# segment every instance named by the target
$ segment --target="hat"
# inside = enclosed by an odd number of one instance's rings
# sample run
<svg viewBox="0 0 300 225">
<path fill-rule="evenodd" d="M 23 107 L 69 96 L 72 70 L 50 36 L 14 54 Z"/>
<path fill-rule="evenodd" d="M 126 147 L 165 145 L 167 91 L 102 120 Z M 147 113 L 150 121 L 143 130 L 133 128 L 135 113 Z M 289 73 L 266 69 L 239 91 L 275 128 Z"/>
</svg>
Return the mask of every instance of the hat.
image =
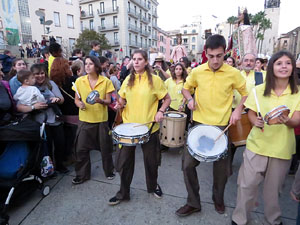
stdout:
<svg viewBox="0 0 300 225">
<path fill-rule="evenodd" d="M 164 55 L 160 53 L 156 56 L 155 61 L 160 61 L 160 62 L 164 61 Z"/>
</svg>

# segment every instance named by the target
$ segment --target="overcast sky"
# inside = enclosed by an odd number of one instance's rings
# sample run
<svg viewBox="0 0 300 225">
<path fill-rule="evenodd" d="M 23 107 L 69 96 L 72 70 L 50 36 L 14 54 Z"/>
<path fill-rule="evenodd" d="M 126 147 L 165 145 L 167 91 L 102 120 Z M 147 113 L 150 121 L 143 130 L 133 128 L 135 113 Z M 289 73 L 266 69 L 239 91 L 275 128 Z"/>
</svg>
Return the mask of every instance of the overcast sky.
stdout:
<svg viewBox="0 0 300 225">
<path fill-rule="evenodd" d="M 202 19 L 203 29 L 214 28 L 215 24 L 225 21 L 232 15 L 237 16 L 238 6 L 247 7 L 249 13 L 254 14 L 259 11 L 264 11 L 264 0 L 200 0 L 158 0 L 159 3 L 158 8 L 158 26 L 167 31 L 173 29 L 177 29 L 184 24 L 189 24 L 195 20 L 195 16 L 201 15 Z M 281 0 L 280 20 L 279 29 L 279 33 L 285 33 L 299 26 L 300 26 L 300 21 L 299 17 L 300 11 L 300 0 Z"/>
</svg>

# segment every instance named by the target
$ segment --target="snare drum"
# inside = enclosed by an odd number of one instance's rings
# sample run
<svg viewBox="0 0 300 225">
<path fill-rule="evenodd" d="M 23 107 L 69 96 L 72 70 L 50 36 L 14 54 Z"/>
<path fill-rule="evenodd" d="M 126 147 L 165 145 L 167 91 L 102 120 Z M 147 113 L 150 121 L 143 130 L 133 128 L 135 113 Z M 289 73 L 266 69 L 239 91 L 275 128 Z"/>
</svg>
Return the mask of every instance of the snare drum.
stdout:
<svg viewBox="0 0 300 225">
<path fill-rule="evenodd" d="M 87 103 L 92 105 L 96 103 L 95 98 L 97 97 L 99 98 L 100 96 L 98 91 L 96 90 L 94 90 L 90 92 L 86 99 L 86 101 Z"/>
<path fill-rule="evenodd" d="M 185 113 L 174 111 L 169 111 L 165 113 L 164 114 L 164 118 L 161 124 L 160 129 L 160 143 L 168 147 L 180 147 L 184 145 L 185 141 L 185 134 L 186 120 L 187 116 Z"/>
<path fill-rule="evenodd" d="M 290 110 L 287 106 L 283 105 L 276 107 L 269 112 L 264 116 L 264 121 L 269 125 L 278 124 L 279 116 L 283 114 L 284 115 L 288 116 L 290 112 Z"/>
<path fill-rule="evenodd" d="M 137 123 L 126 123 L 116 126 L 112 131 L 112 136 L 114 143 L 119 144 L 121 144 L 125 146 L 135 146 L 139 144 L 143 144 L 148 142 L 150 137 L 150 135 L 149 128 L 145 125 L 139 126 L 137 125 L 141 125 Z M 138 126 L 139 127 L 134 127 L 137 126 Z"/>
<path fill-rule="evenodd" d="M 197 125 L 189 130 L 187 141 L 187 145 L 189 153 L 198 161 L 209 162 L 213 162 L 225 157 L 227 153 L 228 147 L 228 140 L 226 135 L 224 133 L 215 143 L 215 139 L 223 132 L 220 128 L 214 126 L 204 125 Z"/>
<path fill-rule="evenodd" d="M 239 146 L 245 145 L 246 143 L 247 138 L 252 128 L 252 125 L 248 118 L 248 113 L 244 111 L 241 116 L 241 120 L 237 121 L 235 125 L 232 125 L 229 129 L 229 136 L 230 140 L 236 147 Z"/>
</svg>

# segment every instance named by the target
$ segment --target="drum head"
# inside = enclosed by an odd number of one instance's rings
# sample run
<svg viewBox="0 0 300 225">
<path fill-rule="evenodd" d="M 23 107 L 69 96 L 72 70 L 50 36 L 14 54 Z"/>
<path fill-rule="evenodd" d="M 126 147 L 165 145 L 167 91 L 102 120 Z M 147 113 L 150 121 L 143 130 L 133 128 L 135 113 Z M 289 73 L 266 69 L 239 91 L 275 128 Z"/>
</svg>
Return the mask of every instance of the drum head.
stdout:
<svg viewBox="0 0 300 225">
<path fill-rule="evenodd" d="M 144 135 L 149 132 L 149 128 L 145 125 L 140 126 L 136 127 L 134 127 L 141 124 L 137 123 L 125 123 L 117 126 L 113 129 L 114 132 L 121 136 L 133 137 L 134 136 Z"/>
<path fill-rule="evenodd" d="M 208 158 L 217 158 L 214 160 L 218 160 L 218 157 L 223 154 L 226 149 L 227 151 L 228 139 L 227 141 L 227 137 L 224 133 L 215 143 L 214 141 L 220 134 L 223 131 L 217 127 L 213 126 L 203 125 L 198 125 L 191 129 L 188 134 L 187 143 L 189 150 L 193 151 L 193 153 L 205 159 Z"/>
<path fill-rule="evenodd" d="M 165 113 L 165 116 L 173 118 L 180 118 L 185 117 L 183 116 L 185 115 L 181 114 L 175 112 L 171 112 L 169 113 Z"/>
</svg>

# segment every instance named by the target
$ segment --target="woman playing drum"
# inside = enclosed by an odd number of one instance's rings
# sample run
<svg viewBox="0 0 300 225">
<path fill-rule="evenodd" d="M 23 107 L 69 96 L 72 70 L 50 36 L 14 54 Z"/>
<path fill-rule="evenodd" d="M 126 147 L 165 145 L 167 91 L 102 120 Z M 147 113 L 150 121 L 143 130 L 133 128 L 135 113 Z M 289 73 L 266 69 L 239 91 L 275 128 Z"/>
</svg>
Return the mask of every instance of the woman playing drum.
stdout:
<svg viewBox="0 0 300 225">
<path fill-rule="evenodd" d="M 151 72 L 146 51 L 140 50 L 136 50 L 133 54 L 133 68 L 130 76 L 127 76 L 121 87 L 119 93 L 120 97 L 116 106 L 117 108 L 121 108 L 125 107 L 122 114 L 123 123 L 145 123 L 154 120 L 159 123 L 163 118 L 163 114 L 170 103 L 170 98 L 162 80 L 157 76 L 151 74 Z M 162 192 L 160 187 L 157 182 L 158 172 L 158 168 L 160 161 L 159 139 L 158 134 L 159 124 L 156 122 L 152 128 L 152 133 L 148 142 L 142 145 L 144 160 L 146 180 L 147 187 L 147 191 L 154 194 L 158 198 L 162 198 Z M 133 177 L 135 160 L 135 150 L 136 146 L 123 146 L 117 150 L 116 161 L 116 170 L 120 173 L 121 183 L 120 190 L 114 197 L 109 200 L 109 205 L 115 205 L 119 203 L 123 200 L 130 200 L 130 185 Z M 157 112 L 158 103 L 161 99 L 165 100 Z"/>
<path fill-rule="evenodd" d="M 98 58 L 93 56 L 87 56 L 85 60 L 85 68 L 87 75 L 81 77 L 76 80 L 75 85 L 79 93 L 75 95 L 75 105 L 80 108 L 79 113 L 79 121 L 75 144 L 75 155 L 76 159 L 75 166 L 76 177 L 72 181 L 73 184 L 80 184 L 87 180 L 89 180 L 91 175 L 91 167 L 89 151 L 95 149 L 101 149 L 102 161 L 104 172 L 107 179 L 112 179 L 116 176 L 113 172 L 114 169 L 112 157 L 112 140 L 110 135 L 109 137 L 108 118 L 108 111 L 107 107 L 111 102 L 111 94 L 114 90 L 112 82 L 104 76 L 101 76 L 101 67 Z M 89 94 L 96 89 L 101 97 L 95 97 L 95 104 L 88 104 L 86 100 Z"/>
<path fill-rule="evenodd" d="M 255 92 L 251 91 L 244 105 L 249 109 L 248 116 L 253 126 L 247 140 L 246 149 L 243 155 L 244 160 L 241 166 L 238 177 L 238 188 L 237 203 L 232 218 L 232 224 L 246 224 L 249 220 L 248 216 L 255 205 L 258 193 L 259 185 L 264 179 L 263 192 L 265 218 L 269 224 L 282 224 L 280 218 L 281 212 L 278 200 L 279 193 L 290 165 L 291 156 L 295 153 L 295 137 L 293 128 L 299 125 L 300 121 L 300 93 L 297 84 L 297 79 L 295 71 L 296 67 L 295 60 L 291 53 L 284 51 L 280 51 L 273 55 L 269 63 L 267 70 L 266 83 L 260 85 L 255 88 L 259 106 L 258 108 L 255 99 Z M 263 116 L 276 106 L 285 105 L 291 110 L 288 116 L 283 114 L 279 116 L 278 124 L 274 125 L 269 125 L 264 122 L 262 117 L 257 116 L 260 108 L 261 115 Z M 261 128 L 264 128 L 263 133 Z"/>
</svg>

